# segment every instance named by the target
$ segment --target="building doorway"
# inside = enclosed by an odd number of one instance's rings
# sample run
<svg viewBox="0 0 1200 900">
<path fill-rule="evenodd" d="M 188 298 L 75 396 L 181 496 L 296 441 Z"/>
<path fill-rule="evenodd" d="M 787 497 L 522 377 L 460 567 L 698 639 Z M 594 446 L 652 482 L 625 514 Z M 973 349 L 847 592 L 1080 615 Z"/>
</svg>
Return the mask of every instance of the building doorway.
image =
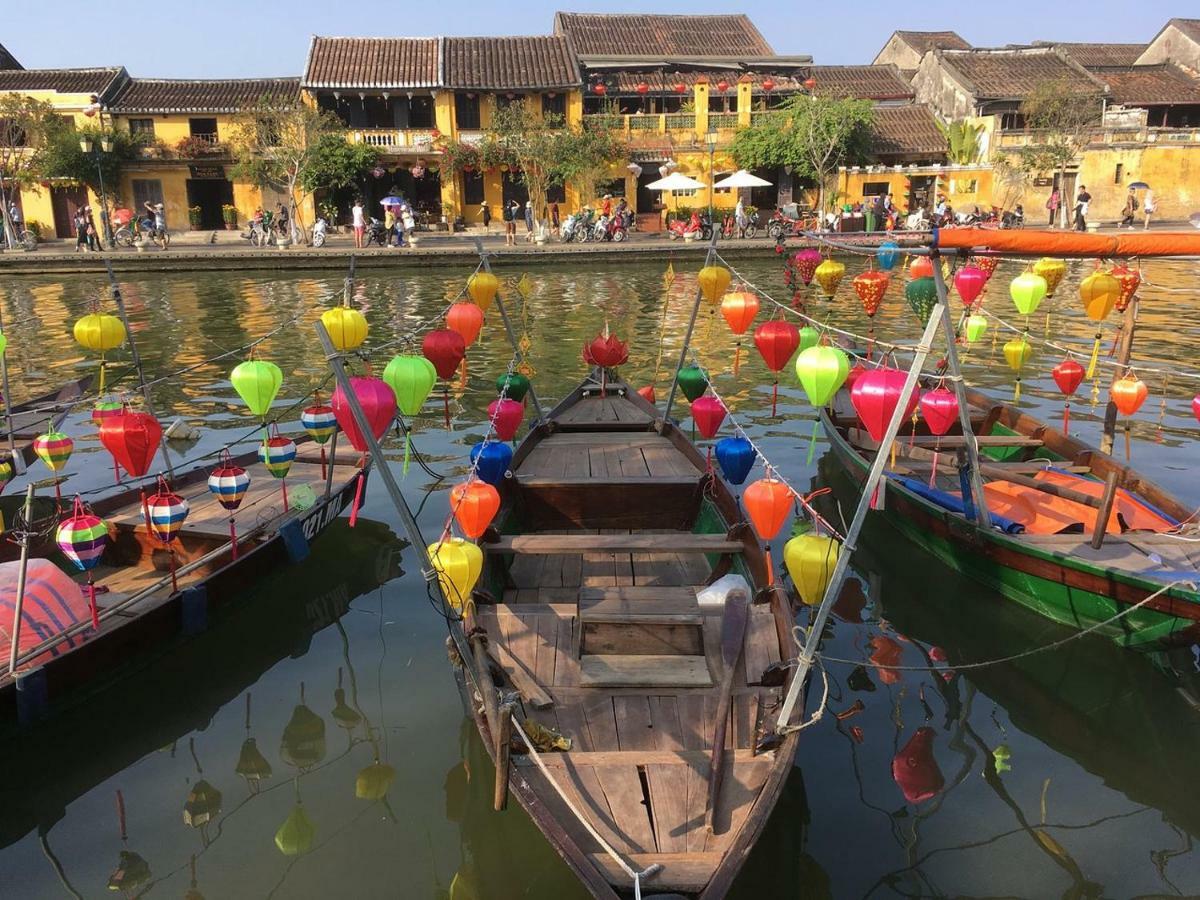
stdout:
<svg viewBox="0 0 1200 900">
<path fill-rule="evenodd" d="M 908 210 L 910 214 L 923 207 L 931 214 L 936 203 L 935 190 L 936 176 L 912 176 L 911 181 L 911 186 L 908 198 Z"/>
<path fill-rule="evenodd" d="M 200 218 L 199 229 L 204 230 L 224 229 L 222 206 L 233 204 L 233 184 L 226 179 L 188 179 L 186 185 L 188 208 L 200 207 Z"/>
<path fill-rule="evenodd" d="M 637 179 L 636 200 L 636 212 L 640 214 L 654 212 L 659 209 L 663 199 L 662 193 L 645 187 L 663 177 L 660 172 L 660 166 L 664 165 L 665 161 L 659 160 L 641 163 L 643 170 Z"/>
<path fill-rule="evenodd" d="M 80 185 L 75 187 L 52 187 L 50 190 L 55 232 L 58 238 L 69 238 L 75 236 L 74 219 L 79 209 L 87 205 L 87 196 L 86 189 Z"/>
</svg>

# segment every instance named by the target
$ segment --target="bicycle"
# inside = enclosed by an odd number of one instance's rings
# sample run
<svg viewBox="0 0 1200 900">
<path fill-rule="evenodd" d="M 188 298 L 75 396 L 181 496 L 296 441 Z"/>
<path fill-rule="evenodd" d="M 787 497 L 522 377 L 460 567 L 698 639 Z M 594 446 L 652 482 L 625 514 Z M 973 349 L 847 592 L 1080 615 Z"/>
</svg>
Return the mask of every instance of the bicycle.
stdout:
<svg viewBox="0 0 1200 900">
<path fill-rule="evenodd" d="M 15 233 L 16 242 L 24 251 L 29 252 L 36 250 L 39 242 L 37 234 L 29 229 L 23 229 Z M 0 229 L 0 243 L 7 244 L 7 232 Z"/>
</svg>

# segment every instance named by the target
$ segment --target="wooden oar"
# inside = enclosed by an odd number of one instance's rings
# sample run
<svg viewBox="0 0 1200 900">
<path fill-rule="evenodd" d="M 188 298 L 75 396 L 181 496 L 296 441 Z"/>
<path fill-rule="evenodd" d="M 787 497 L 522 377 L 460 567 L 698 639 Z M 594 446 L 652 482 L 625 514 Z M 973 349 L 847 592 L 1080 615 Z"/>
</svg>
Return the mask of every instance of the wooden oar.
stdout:
<svg viewBox="0 0 1200 900">
<path fill-rule="evenodd" d="M 711 756 L 708 802 L 705 821 L 706 827 L 711 834 L 714 830 L 714 821 L 723 775 L 723 764 L 727 726 L 730 710 L 734 673 L 743 645 L 748 616 L 748 598 L 744 591 L 730 591 L 726 598 L 722 622 L 721 651 L 724 670 L 719 695 Z"/>
</svg>

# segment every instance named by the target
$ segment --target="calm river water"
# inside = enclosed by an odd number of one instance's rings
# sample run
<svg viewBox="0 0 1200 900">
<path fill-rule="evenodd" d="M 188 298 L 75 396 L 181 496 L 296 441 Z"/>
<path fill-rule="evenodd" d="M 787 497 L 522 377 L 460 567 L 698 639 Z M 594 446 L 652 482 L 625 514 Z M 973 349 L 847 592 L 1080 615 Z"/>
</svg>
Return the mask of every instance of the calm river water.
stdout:
<svg viewBox="0 0 1200 900">
<path fill-rule="evenodd" d="M 138 895 L 228 898 L 577 898 L 584 893 L 516 804 L 503 814 L 491 813 L 491 768 L 461 708 L 444 647 L 445 626 L 430 605 L 382 485 L 375 481 L 357 530 L 336 522 L 306 562 L 246 587 L 240 608 L 198 640 L 149 652 L 34 739 L 0 749 L 0 894 L 12 897 L 101 897 L 122 864 Z M 1097 639 L 1079 640 L 1056 652 L 958 675 L 883 672 L 869 663 L 894 657 L 912 665 L 945 652 L 946 666 L 1004 656 L 1063 637 L 1064 631 L 951 574 L 880 526 L 869 529 L 827 643 L 830 654 L 865 661 L 860 669 L 832 665 L 832 711 L 862 710 L 842 720 L 830 714 L 806 732 L 784 797 L 732 895 L 740 898 L 902 896 L 1134 897 L 1200 894 L 1200 780 L 1200 715 L 1149 662 Z M 249 272 L 130 277 L 122 282 L 147 370 L 155 376 L 191 369 L 153 386 L 161 417 L 181 415 L 204 429 L 200 442 L 175 452 L 189 459 L 246 436 L 254 425 L 227 381 L 236 357 L 204 362 L 290 322 L 257 350 L 285 371 L 280 411 L 304 396 L 326 376 L 311 323 L 317 309 L 339 297 L 342 279 Z M 531 270 L 525 310 L 512 286 L 521 271 L 505 270 L 514 320 L 530 336 L 536 388 L 547 401 L 565 395 L 584 373 L 579 347 L 605 325 L 632 344 L 628 380 L 647 384 L 663 344 L 659 397 L 682 340 L 694 279 L 686 261 L 668 289 L 662 264 Z M 1133 464 L 1193 504 L 1200 505 L 1192 398 L 1200 383 L 1163 372 L 1182 364 L 1194 372 L 1200 320 L 1190 288 L 1200 274 L 1194 264 L 1149 264 L 1135 356 L 1160 371 L 1141 373 L 1152 394 L 1134 424 Z M 15 402 L 78 376 L 94 365 L 71 340 L 70 324 L 105 292 L 99 277 L 6 277 L 0 284 Z M 795 485 L 825 486 L 835 474 L 829 464 L 804 465 L 812 418 L 789 370 L 782 379 L 778 416 L 770 417 L 770 376 L 746 335 L 739 376 L 730 374 L 734 343 L 723 321 L 705 310 L 695 345 L 737 417 Z M 427 534 L 435 534 L 446 512 L 446 490 L 463 471 L 511 352 L 494 312 L 469 357 L 469 381 L 452 390 L 453 430 L 432 398 L 414 441 L 442 482 L 414 465 L 403 484 Z M 456 295 L 467 271 L 368 272 L 355 291 L 372 327 L 369 346 L 393 342 Z M 909 804 L 892 777 L 892 758 L 920 727 L 932 730 L 932 754 L 945 785 L 932 799 Z M 1088 350 L 1094 329 L 1080 314 L 1074 282 L 1091 267 L 1077 262 L 1058 296 L 1033 318 L 1032 334 Z M 104 485 L 112 472 L 84 410 L 66 428 L 76 439 L 71 490 Z M 1023 406 L 1058 422 L 1062 403 L 1048 372 L 1063 354 L 1040 347 L 1024 379 Z M 971 382 L 1010 398 L 1011 376 L 990 334 L 967 355 Z M 323 756 L 302 772 L 288 764 L 298 717 L 324 723 Z M 875 323 L 879 338 L 915 339 L 916 323 L 895 284 Z M 273 838 L 299 803 L 317 830 L 310 852 L 285 857 Z M 384 802 L 356 798 L 356 776 L 378 759 L 397 768 L 396 780 Z M 866 320 L 847 282 L 836 301 L 810 307 L 840 326 L 865 332 Z M 221 794 L 218 812 L 204 825 L 185 821 L 185 802 L 201 780 Z M 779 298 L 789 297 L 776 259 L 746 263 L 744 274 Z M 1073 430 L 1094 441 L 1100 429 L 1084 385 L 1072 416 Z M 987 307 L 1008 318 L 1007 282 L 1019 269 L 1006 263 L 992 282 Z M 272 772 L 255 785 L 238 774 L 239 761 L 257 749 Z"/>
</svg>

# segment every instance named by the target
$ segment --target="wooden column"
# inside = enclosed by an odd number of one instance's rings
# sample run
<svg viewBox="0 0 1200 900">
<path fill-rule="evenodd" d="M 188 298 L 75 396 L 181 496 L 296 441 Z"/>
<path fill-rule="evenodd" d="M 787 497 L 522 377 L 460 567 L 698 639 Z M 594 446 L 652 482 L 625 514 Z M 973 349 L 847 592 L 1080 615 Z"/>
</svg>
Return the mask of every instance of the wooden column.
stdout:
<svg viewBox="0 0 1200 900">
<path fill-rule="evenodd" d="M 1139 300 L 1135 294 L 1125 311 L 1120 335 L 1117 345 L 1115 355 L 1119 367 L 1114 370 L 1110 385 L 1124 374 L 1124 367 L 1128 365 L 1131 359 L 1132 346 L 1138 312 Z M 1100 449 L 1104 454 L 1113 454 L 1116 424 L 1119 411 L 1110 396 L 1106 407 Z"/>
</svg>

